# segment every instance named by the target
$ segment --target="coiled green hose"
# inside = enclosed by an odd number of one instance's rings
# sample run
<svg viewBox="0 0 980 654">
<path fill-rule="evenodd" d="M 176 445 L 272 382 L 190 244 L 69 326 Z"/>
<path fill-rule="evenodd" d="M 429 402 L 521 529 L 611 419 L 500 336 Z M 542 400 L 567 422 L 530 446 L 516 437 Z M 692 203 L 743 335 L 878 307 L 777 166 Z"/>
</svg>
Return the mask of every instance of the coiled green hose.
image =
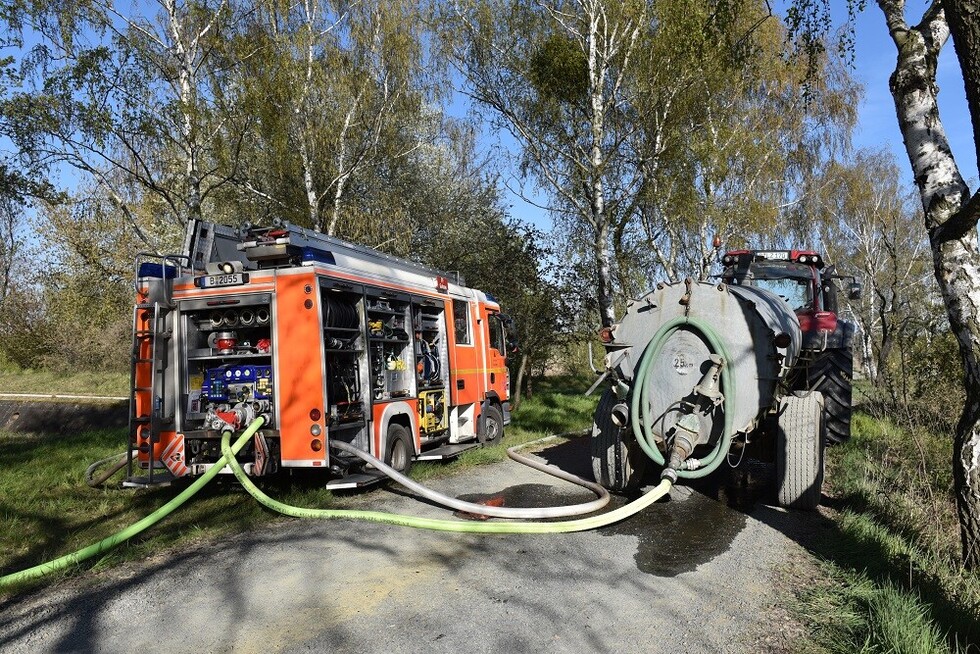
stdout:
<svg viewBox="0 0 980 654">
<path fill-rule="evenodd" d="M 719 334 L 704 321 L 690 317 L 677 317 L 663 324 L 650 341 L 640 360 L 633 377 L 634 382 L 631 394 L 630 413 L 633 433 L 644 452 L 659 465 L 664 466 L 666 462 L 656 443 L 652 427 L 654 418 L 646 406 L 644 399 L 648 397 L 649 370 L 670 337 L 680 329 L 690 329 L 700 332 L 714 353 L 724 357 L 725 363 L 721 370 L 721 381 L 725 393 L 723 410 L 724 422 L 722 435 L 711 453 L 701 461 L 701 466 L 694 470 L 676 470 L 679 478 L 701 478 L 713 472 L 727 456 L 733 436 L 734 394 L 730 368 L 732 361 Z"/>
<path fill-rule="evenodd" d="M 264 423 L 266 419 L 259 417 L 249 425 L 239 438 L 215 464 L 182 492 L 152 513 L 135 523 L 118 532 L 80 550 L 24 570 L 0 577 L 0 588 L 32 580 L 53 572 L 66 569 L 74 565 L 111 549 L 155 524 L 167 516 L 183 504 L 214 478 L 226 464 L 229 457 L 234 462 L 234 456 Z M 230 432 L 225 432 L 226 437 L 230 437 Z"/>
<path fill-rule="evenodd" d="M 226 433 L 222 439 L 222 451 L 236 477 L 249 494 L 264 506 L 285 515 L 302 518 L 333 519 L 350 519 L 447 532 L 495 534 L 537 534 L 564 533 L 594 529 L 612 524 L 634 515 L 664 496 L 671 487 L 671 481 L 665 480 L 638 499 L 624 506 L 604 514 L 574 520 L 550 522 L 480 522 L 426 518 L 373 511 L 305 508 L 284 504 L 264 494 L 248 477 L 233 456 L 230 444 L 230 435 Z"/>
</svg>

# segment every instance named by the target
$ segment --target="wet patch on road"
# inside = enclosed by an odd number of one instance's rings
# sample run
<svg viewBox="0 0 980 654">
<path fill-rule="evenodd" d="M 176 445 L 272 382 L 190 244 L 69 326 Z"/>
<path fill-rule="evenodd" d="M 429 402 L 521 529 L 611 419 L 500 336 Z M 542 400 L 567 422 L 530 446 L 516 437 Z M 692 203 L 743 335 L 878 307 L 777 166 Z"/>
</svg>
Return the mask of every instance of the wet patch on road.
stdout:
<svg viewBox="0 0 980 654">
<path fill-rule="evenodd" d="M 569 505 L 588 501 L 596 496 L 586 489 L 581 492 L 565 490 L 561 490 L 546 484 L 519 484 L 491 493 L 467 494 L 456 496 L 460 500 L 480 504 L 517 508 L 536 508 Z M 463 517 L 473 517 L 471 514 Z"/>
<path fill-rule="evenodd" d="M 747 517 L 759 502 L 769 502 L 773 493 L 771 465 L 746 460 L 738 469 L 725 468 L 702 480 L 692 480 L 672 489 L 669 500 L 657 503 L 632 518 L 602 530 L 602 535 L 628 535 L 637 537 L 638 545 L 635 560 L 640 571 L 657 576 L 670 577 L 693 570 L 729 550 L 734 539 L 746 527 Z M 626 502 L 627 498 L 615 497 L 618 506 Z"/>
</svg>

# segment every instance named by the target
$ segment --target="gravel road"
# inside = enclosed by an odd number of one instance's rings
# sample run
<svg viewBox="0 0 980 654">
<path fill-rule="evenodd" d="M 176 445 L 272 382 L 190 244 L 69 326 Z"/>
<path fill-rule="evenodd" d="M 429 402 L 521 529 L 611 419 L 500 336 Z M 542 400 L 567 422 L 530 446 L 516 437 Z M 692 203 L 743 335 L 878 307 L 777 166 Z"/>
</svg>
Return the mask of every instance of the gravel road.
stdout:
<svg viewBox="0 0 980 654">
<path fill-rule="evenodd" d="M 676 489 L 670 498 L 628 521 L 600 531 L 561 535 L 485 536 L 446 534 L 355 522 L 281 520 L 268 529 L 86 575 L 0 604 L 0 651 L 20 653 L 61 652 L 534 652 L 719 652 L 778 651 L 785 645 L 776 572 L 790 559 L 805 555 L 793 536 L 813 521 L 812 515 L 773 509 L 764 466 L 747 473 L 729 473 L 720 484 Z M 589 493 L 511 462 L 474 469 L 430 484 L 443 492 L 473 500 L 475 491 L 503 497 L 509 506 L 581 501 Z M 421 502 L 395 487 L 357 494 L 348 500 L 350 506 L 446 518 L 448 512 Z M 580 473 L 589 465 L 585 438 L 542 451 L 544 458 Z"/>
</svg>

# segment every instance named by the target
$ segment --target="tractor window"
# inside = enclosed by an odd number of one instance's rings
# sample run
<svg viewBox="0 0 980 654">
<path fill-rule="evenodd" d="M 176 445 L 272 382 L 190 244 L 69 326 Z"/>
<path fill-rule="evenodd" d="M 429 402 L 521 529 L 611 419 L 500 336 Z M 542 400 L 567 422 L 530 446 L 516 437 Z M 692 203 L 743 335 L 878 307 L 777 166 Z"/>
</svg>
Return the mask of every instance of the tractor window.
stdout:
<svg viewBox="0 0 980 654">
<path fill-rule="evenodd" d="M 771 292 L 781 297 L 796 311 L 812 309 L 811 284 L 809 280 L 803 279 L 785 278 L 781 279 L 753 279 L 753 285 Z"/>
<path fill-rule="evenodd" d="M 471 344 L 470 331 L 470 324 L 468 306 L 468 302 L 461 300 L 453 300 L 453 313 L 455 336 L 456 343 L 466 345 Z"/>
</svg>

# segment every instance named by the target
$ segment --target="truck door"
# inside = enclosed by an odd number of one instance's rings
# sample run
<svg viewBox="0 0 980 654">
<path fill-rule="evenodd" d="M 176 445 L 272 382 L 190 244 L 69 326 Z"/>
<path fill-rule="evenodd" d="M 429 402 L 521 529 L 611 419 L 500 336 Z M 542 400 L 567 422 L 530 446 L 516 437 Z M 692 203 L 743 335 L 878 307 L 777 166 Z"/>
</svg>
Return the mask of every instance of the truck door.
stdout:
<svg viewBox="0 0 980 654">
<path fill-rule="evenodd" d="M 509 375 L 506 363 L 507 342 L 504 323 L 500 313 L 488 310 L 484 305 L 482 310 L 484 314 L 483 324 L 485 325 L 486 333 L 485 341 L 487 354 L 486 378 L 488 392 L 495 392 L 501 402 L 507 401 L 509 397 Z"/>
</svg>

